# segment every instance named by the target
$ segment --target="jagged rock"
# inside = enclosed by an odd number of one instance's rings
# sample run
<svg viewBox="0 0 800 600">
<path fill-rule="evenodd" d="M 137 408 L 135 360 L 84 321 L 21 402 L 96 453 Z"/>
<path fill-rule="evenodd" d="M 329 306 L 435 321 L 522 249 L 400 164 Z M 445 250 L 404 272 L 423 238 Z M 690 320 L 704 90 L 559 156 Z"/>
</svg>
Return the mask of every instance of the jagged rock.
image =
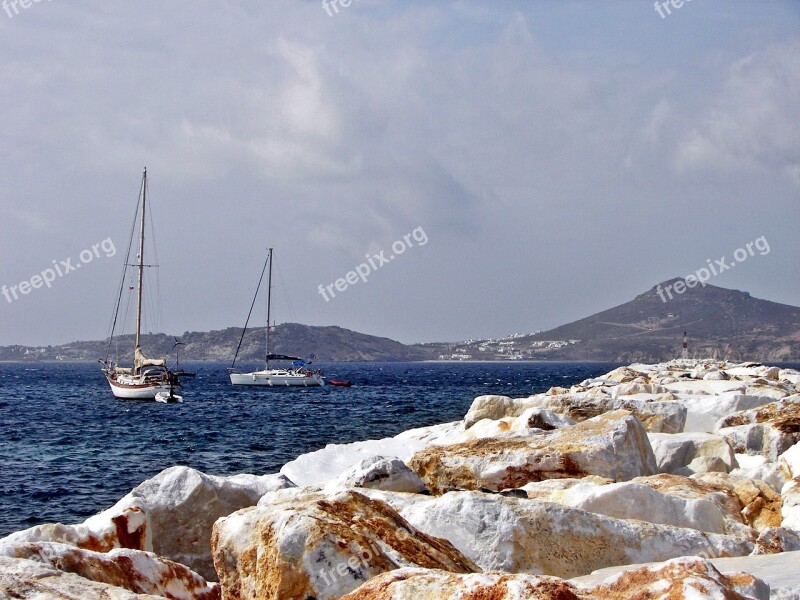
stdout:
<svg viewBox="0 0 800 600">
<path fill-rule="evenodd" d="M 281 475 L 216 477 L 207 475 L 188 467 L 178 466 L 168 469 L 141 484 L 110 508 L 88 519 L 81 525 L 48 524 L 15 533 L 0 540 L 0 554 L 15 556 L 15 549 L 21 545 L 36 542 L 61 542 L 83 549 L 105 552 L 118 547 L 155 552 L 159 555 L 188 566 L 208 580 L 216 579 L 209 542 L 213 523 L 218 518 L 244 507 L 255 505 L 264 493 L 294 485 Z"/>
<path fill-rule="evenodd" d="M 737 454 L 736 459 L 739 467 L 730 471 L 730 476 L 765 481 L 774 491 L 779 492 L 787 479 L 781 468 L 781 464 L 770 460 L 760 455 L 755 455 Z"/>
<path fill-rule="evenodd" d="M 595 475 L 617 480 L 625 480 L 656 472 L 656 463 L 644 429 L 638 419 L 626 411 L 615 411 L 566 428 L 523 438 L 494 438 L 480 439 L 455 445 L 430 447 L 414 455 L 408 463 L 420 476 L 433 493 L 442 493 L 449 489 L 487 489 L 495 491 L 520 487 L 529 482 L 545 479 Z"/>
<path fill-rule="evenodd" d="M 559 578 L 519 574 L 493 573 L 461 575 L 432 569 L 404 568 L 379 575 L 344 597 L 341 600 L 421 600 L 425 599 L 524 600 L 536 599 L 581 600 L 589 600 L 589 596 L 581 594 L 573 585 Z"/>
<path fill-rule="evenodd" d="M 304 454 L 287 463 L 279 471 L 299 486 L 316 485 L 337 477 L 366 458 L 375 456 L 396 457 L 405 462 L 416 452 L 430 445 L 445 443 L 454 436 L 460 435 L 465 429 L 461 421 L 406 431 L 392 438 L 386 438 L 342 444 L 328 444 L 325 448 Z"/>
<path fill-rule="evenodd" d="M 653 565 L 645 565 L 610 576 L 607 581 L 589 588 L 582 589 L 590 598 L 605 599 L 631 598 L 642 599 L 650 598 L 695 600 L 724 598 L 728 600 L 744 600 L 748 598 L 760 600 L 768 600 L 770 596 L 770 588 L 765 582 L 747 573 L 741 573 L 724 575 L 718 571 L 710 561 L 697 557 L 684 557 Z"/>
<path fill-rule="evenodd" d="M 164 600 L 163 596 L 138 594 L 122 588 L 103 583 L 94 582 L 75 574 L 62 571 L 36 561 L 0 556 L 0 592 L 3 598 L 28 598 L 32 600 Z"/>
<path fill-rule="evenodd" d="M 787 482 L 782 489 L 781 495 L 782 497 L 782 518 L 781 527 L 788 528 L 800 533 L 800 477 L 796 478 Z"/>
<path fill-rule="evenodd" d="M 135 550 L 117 548 L 105 553 L 90 551 L 59 543 L 45 542 L 28 544 L 16 547 L 16 558 L 36 561 L 67 573 L 73 573 L 88 580 L 127 589 L 134 593 L 168 597 L 174 600 L 218 600 L 220 596 L 219 586 L 208 582 L 185 566 L 160 557 L 152 553 Z"/>
<path fill-rule="evenodd" d="M 744 523 L 758 531 L 762 531 L 767 528 L 781 526 L 781 496 L 763 481 L 743 479 L 720 473 L 704 473 L 693 475 L 691 479 L 705 486 L 710 490 L 722 492 L 728 496 L 730 500 L 738 503 Z"/>
<path fill-rule="evenodd" d="M 664 560 L 688 554 L 707 553 L 714 556 L 737 556 L 749 554 L 753 547 L 752 542 L 742 536 L 725 535 L 702 532 L 692 529 L 653 524 L 643 521 L 618 519 L 548 502 L 476 492 L 452 492 L 436 497 L 368 491 L 369 495 L 390 504 L 417 529 L 431 535 L 447 539 L 466 556 L 485 570 L 499 570 L 514 573 L 542 574 L 569 577 L 581 575 L 606 566 Z"/>
<path fill-rule="evenodd" d="M 796 477 L 800 477 L 800 443 L 797 443 L 783 453 L 779 458 L 778 464 L 782 474 L 786 480 L 792 479 Z"/>
<path fill-rule="evenodd" d="M 760 454 L 772 460 L 778 460 L 778 457 L 792 446 L 800 441 L 800 396 L 792 396 L 779 401 L 764 405 L 756 409 L 739 412 L 722 418 L 715 427 L 717 433 L 728 438 L 737 453 Z"/>
<path fill-rule="evenodd" d="M 716 424 L 720 419 L 739 411 L 753 409 L 775 401 L 774 397 L 767 395 L 755 395 L 744 393 L 746 386 L 742 385 L 742 389 L 718 394 L 696 393 L 678 393 L 676 403 L 686 408 L 687 414 L 684 428 L 684 432 L 713 432 Z"/>
<path fill-rule="evenodd" d="M 360 463 L 352 467 L 337 478 L 326 484 L 326 489 L 370 488 L 389 491 L 413 493 L 421 493 L 426 491 L 425 485 L 416 473 L 411 470 L 408 466 L 397 458 L 376 456 L 363 459 Z"/>
<path fill-rule="evenodd" d="M 520 415 L 527 407 L 524 403 L 524 399 L 514 399 L 506 396 L 494 395 L 483 395 L 475 398 L 463 420 L 467 430 L 479 421 L 484 419 L 497 420 L 508 417 L 515 417 Z"/>
<path fill-rule="evenodd" d="M 706 532 L 754 537 L 744 525 L 739 506 L 728 503 L 722 494 L 706 488 L 690 479 L 680 477 L 680 484 L 666 485 L 662 476 L 641 477 L 629 482 L 609 483 L 581 480 L 571 480 L 569 484 L 560 488 L 550 485 L 555 482 L 530 483 L 523 488 L 527 493 L 529 498 L 551 502 L 621 519 L 634 519 L 659 524 L 694 529 Z"/>
<path fill-rule="evenodd" d="M 718 458 L 725 466 L 721 469 L 726 473 L 738 466 L 733 449 L 727 439 L 721 436 L 707 433 L 688 432 L 677 434 L 648 433 L 648 437 L 655 456 L 659 472 L 690 475 L 696 472 L 708 472 L 709 466 L 700 461 L 694 463 L 697 459 L 708 458 Z M 721 470 L 719 466 L 712 470 Z"/>
<path fill-rule="evenodd" d="M 550 431 L 574 425 L 574 421 L 567 416 L 558 414 L 548 410 L 537 408 L 527 408 L 517 417 L 508 417 L 498 420 L 481 419 L 470 428 L 459 434 L 448 438 L 448 444 L 455 444 L 488 437 L 524 437 L 534 432 L 530 430 Z"/>
<path fill-rule="evenodd" d="M 756 541 L 756 545 L 753 554 L 757 555 L 766 554 L 774 554 L 792 551 L 800 551 L 800 534 L 796 531 L 782 527 L 770 527 L 761 532 Z"/>
<path fill-rule="evenodd" d="M 317 492 L 309 492 L 240 511 L 216 521 L 212 541 L 215 562 L 225 600 L 283 600 L 315 598 L 321 600 L 339 598 L 378 574 L 404 566 L 417 566 L 466 573 L 478 571 L 477 566 L 465 557 L 448 542 L 419 532 L 387 504 L 350 490 L 330 496 Z M 375 494 L 395 494 L 373 490 L 363 490 Z M 396 494 L 400 496 L 417 496 L 410 494 Z"/>
</svg>

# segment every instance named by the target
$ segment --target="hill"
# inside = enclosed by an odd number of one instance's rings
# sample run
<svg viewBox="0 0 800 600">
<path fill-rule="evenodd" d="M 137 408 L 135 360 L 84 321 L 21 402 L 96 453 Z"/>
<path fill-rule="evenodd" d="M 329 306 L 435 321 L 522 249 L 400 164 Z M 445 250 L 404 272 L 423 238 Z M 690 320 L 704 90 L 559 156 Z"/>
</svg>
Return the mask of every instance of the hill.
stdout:
<svg viewBox="0 0 800 600">
<path fill-rule="evenodd" d="M 472 340 L 455 344 L 428 344 L 421 346 L 443 358 L 498 359 L 592 360 L 620 362 L 656 362 L 680 356 L 683 331 L 688 332 L 690 356 L 716 357 L 734 360 L 785 361 L 800 360 L 800 308 L 754 298 L 747 292 L 711 286 L 688 288 L 681 294 L 674 293 L 675 284 L 685 280 L 673 279 L 657 285 L 629 302 L 545 332 L 488 340 Z"/>
</svg>

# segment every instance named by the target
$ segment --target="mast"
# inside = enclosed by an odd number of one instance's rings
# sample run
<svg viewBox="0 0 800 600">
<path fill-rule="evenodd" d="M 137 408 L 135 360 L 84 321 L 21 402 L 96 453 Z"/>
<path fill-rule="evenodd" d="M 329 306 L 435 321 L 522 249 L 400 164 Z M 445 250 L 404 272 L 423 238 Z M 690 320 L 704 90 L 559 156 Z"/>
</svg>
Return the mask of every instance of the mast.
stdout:
<svg viewBox="0 0 800 600">
<path fill-rule="evenodd" d="M 136 372 L 135 365 L 135 352 L 140 346 L 142 305 L 143 297 L 143 281 L 144 259 L 145 214 L 146 208 L 147 170 L 145 166 L 142 182 L 142 211 L 140 229 L 138 272 L 137 312 L 134 358 L 134 373 Z"/>
<path fill-rule="evenodd" d="M 268 260 L 269 264 L 268 283 L 268 292 L 267 315 L 266 342 L 266 370 L 269 370 L 269 357 L 270 351 L 269 340 L 271 316 L 271 290 L 272 268 L 272 262 L 273 248 L 269 248 Z"/>
</svg>

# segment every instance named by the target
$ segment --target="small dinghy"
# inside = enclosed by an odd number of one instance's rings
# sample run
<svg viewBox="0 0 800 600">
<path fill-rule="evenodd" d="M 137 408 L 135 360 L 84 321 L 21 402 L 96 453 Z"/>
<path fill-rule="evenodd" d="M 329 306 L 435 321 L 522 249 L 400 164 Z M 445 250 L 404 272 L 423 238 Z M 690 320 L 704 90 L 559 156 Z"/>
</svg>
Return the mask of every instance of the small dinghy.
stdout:
<svg viewBox="0 0 800 600">
<path fill-rule="evenodd" d="M 351 387 L 352 385 L 353 384 L 349 381 L 335 380 L 329 380 L 328 383 L 333 386 L 344 387 Z"/>
<path fill-rule="evenodd" d="M 182 396 L 174 394 L 170 391 L 161 391 L 155 394 L 155 399 L 157 402 L 166 403 L 176 402 L 179 403 L 183 401 Z"/>
</svg>

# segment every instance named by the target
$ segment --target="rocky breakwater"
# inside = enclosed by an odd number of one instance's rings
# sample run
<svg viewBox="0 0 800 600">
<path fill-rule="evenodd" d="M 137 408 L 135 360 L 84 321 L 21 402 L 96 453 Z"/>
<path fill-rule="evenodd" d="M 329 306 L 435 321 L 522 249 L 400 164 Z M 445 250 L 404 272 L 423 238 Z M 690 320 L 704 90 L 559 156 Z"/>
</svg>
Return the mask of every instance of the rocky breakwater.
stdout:
<svg viewBox="0 0 800 600">
<path fill-rule="evenodd" d="M 710 361 L 677 361 L 656 365 L 630 364 L 598 378 L 524 398 L 477 397 L 463 421 L 408 431 L 393 438 L 329 446 L 285 464 L 279 475 L 214 477 L 176 466 L 141 484 L 116 505 L 79 525 L 41 525 L 0 540 L 0 592 L 14 598 L 221 598 L 225 600 L 273 599 L 530 598 L 800 598 L 800 393 L 800 373 L 791 369 Z"/>
</svg>

